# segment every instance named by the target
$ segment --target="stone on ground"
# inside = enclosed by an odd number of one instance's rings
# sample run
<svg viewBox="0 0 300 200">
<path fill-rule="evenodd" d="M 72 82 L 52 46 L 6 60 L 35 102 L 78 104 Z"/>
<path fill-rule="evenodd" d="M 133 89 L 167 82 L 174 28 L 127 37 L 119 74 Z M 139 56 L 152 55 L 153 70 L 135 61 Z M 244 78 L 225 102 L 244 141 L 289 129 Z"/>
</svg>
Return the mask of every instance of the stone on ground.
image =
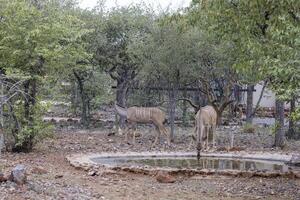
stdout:
<svg viewBox="0 0 300 200">
<path fill-rule="evenodd" d="M 7 181 L 7 176 L 6 178 L 4 174 L 0 172 L 0 182 L 4 182 Z"/>
<path fill-rule="evenodd" d="M 20 185 L 26 183 L 27 178 L 26 171 L 26 167 L 23 165 L 20 164 L 18 165 L 14 168 L 13 169 L 11 173 L 11 177 L 12 181 Z"/>
<path fill-rule="evenodd" d="M 156 180 L 161 183 L 172 183 L 176 182 L 176 179 L 172 176 L 167 173 L 161 172 L 159 172 L 156 176 Z"/>
</svg>

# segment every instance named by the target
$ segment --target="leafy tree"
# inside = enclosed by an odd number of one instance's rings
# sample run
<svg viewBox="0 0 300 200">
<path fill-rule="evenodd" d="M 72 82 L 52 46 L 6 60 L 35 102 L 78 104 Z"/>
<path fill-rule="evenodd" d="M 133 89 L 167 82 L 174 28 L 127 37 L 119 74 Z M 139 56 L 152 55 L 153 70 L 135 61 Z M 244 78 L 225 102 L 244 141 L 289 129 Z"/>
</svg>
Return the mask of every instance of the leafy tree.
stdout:
<svg viewBox="0 0 300 200">
<path fill-rule="evenodd" d="M 129 44 L 135 40 L 143 38 L 143 35 L 148 32 L 152 22 L 152 16 L 146 11 L 137 6 L 131 6 L 129 7 L 117 8 L 103 15 L 99 15 L 100 20 L 95 28 L 94 43 L 92 48 L 94 49 L 94 63 L 109 75 L 116 83 L 116 101 L 122 106 L 126 106 L 126 98 L 128 89 L 133 80 L 135 79 L 140 69 L 140 65 L 134 58 L 138 48 L 134 51 L 128 51 Z"/>
<path fill-rule="evenodd" d="M 228 0 L 224 1 L 219 0 L 211 1 L 194 0 L 193 16 L 200 16 L 201 24 L 209 29 L 213 33 L 222 40 L 231 42 L 235 44 L 236 52 L 238 56 L 235 65 L 236 69 L 246 77 L 253 74 L 261 80 L 268 80 L 270 88 L 275 91 L 279 99 L 283 100 L 292 98 L 292 96 L 299 93 L 300 84 L 299 80 L 300 76 L 299 57 L 299 14 L 300 2 L 296 0 L 269 1 L 266 0 L 252 1 L 241 0 L 235 1 Z M 283 146 L 284 142 L 283 124 L 283 120 L 279 121 L 275 141 L 275 146 Z M 282 109 L 277 109 L 280 114 L 280 120 L 283 114 L 283 102 L 278 101 L 277 105 Z"/>
<path fill-rule="evenodd" d="M 74 52 L 74 48 L 69 48 L 72 43 L 83 34 L 84 31 L 80 30 L 81 21 L 64 10 L 61 6 L 63 1 L 30 1 L 24 0 L 20 1 L 14 0 L 10 1 L 6 0 L 2 0 L 1 5 L 0 49 L 0 67 L 6 75 L 17 74 L 21 77 L 27 77 L 23 85 L 24 92 L 29 95 L 20 102 L 24 105 L 19 105 L 20 101 L 16 101 L 15 107 L 20 108 L 16 114 L 21 124 L 20 128 L 14 133 L 15 137 L 15 143 L 14 150 L 19 151 L 28 151 L 32 149 L 36 137 L 43 128 L 41 126 L 41 113 L 43 109 L 39 108 L 39 87 L 49 78 L 48 73 L 58 71 L 61 69 L 63 61 Z"/>
</svg>

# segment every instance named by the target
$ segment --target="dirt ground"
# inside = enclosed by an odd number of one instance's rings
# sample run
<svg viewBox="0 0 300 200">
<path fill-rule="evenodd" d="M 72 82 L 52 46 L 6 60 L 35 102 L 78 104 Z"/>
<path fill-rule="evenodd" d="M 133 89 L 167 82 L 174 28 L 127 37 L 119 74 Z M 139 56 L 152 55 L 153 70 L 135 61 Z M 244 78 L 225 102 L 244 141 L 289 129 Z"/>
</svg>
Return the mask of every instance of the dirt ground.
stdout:
<svg viewBox="0 0 300 200">
<path fill-rule="evenodd" d="M 185 199 L 196 199 L 211 200 L 228 199 L 239 200 L 262 199 L 278 200 L 283 199 L 300 199 L 300 179 L 272 178 L 248 178 L 228 177 L 215 175 L 209 176 L 194 176 L 190 177 L 176 176 L 176 182 L 166 184 L 157 182 L 155 177 L 125 172 L 102 171 L 100 175 L 92 176 L 88 174 L 88 172 L 71 167 L 64 156 L 75 153 L 98 152 L 157 151 L 179 151 L 190 150 L 194 148 L 193 146 L 189 147 L 190 139 L 187 133 L 191 133 L 192 129 L 177 128 L 177 136 L 171 147 L 167 147 L 163 136 L 161 143 L 154 148 L 150 148 L 154 138 L 154 131 L 150 132 L 147 130 L 142 129 L 141 137 L 137 137 L 137 142 L 135 146 L 129 145 L 124 142 L 124 136 L 109 134 L 113 131 L 110 129 L 103 128 L 91 130 L 57 130 L 55 137 L 44 142 L 38 145 L 32 153 L 25 154 L 23 153 L 16 154 L 6 153 L 2 154 L 0 160 L 0 170 L 6 174 L 17 164 L 23 164 L 27 167 L 28 175 L 28 182 L 25 186 L 20 187 L 9 181 L 0 184 L 0 199 L 9 199 L 13 200 L 26 199 L 109 199 L 122 199 L 126 200 L 141 199 L 160 199 L 164 200 Z M 235 131 L 235 145 L 243 147 L 253 151 L 257 150 L 272 151 L 280 151 L 272 148 L 273 136 L 266 133 L 260 132 L 253 134 L 238 133 L 238 129 L 224 128 L 218 132 L 220 134 L 218 142 L 220 146 L 224 146 L 228 145 L 228 138 L 226 134 Z M 291 152 L 300 150 L 300 146 L 299 142 L 290 142 L 284 151 Z"/>
</svg>

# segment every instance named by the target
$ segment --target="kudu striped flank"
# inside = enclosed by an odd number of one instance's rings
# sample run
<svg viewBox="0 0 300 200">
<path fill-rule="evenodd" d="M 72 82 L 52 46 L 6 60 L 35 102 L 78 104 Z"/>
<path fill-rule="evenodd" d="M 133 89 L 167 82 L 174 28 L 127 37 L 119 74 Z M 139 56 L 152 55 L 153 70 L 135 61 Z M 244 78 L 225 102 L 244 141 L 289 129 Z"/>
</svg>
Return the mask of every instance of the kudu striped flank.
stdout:
<svg viewBox="0 0 300 200">
<path fill-rule="evenodd" d="M 165 113 L 161 110 L 159 108 L 153 107 L 130 107 L 126 109 L 115 104 L 115 108 L 118 114 L 126 118 L 128 122 L 129 123 L 134 125 L 133 140 L 133 144 L 135 144 L 136 123 L 152 123 L 156 126 L 157 132 L 157 134 L 154 142 L 153 145 L 156 145 L 160 136 L 160 134 L 164 134 L 167 137 L 168 145 L 170 145 L 170 135 L 163 123 L 164 123 L 165 119 Z M 128 143 L 128 131 L 125 131 L 126 142 L 127 141 Z"/>
<path fill-rule="evenodd" d="M 213 147 L 215 146 L 215 139 L 217 120 L 217 113 L 213 107 L 211 106 L 207 106 L 200 108 L 195 117 L 195 129 L 197 148 L 197 153 L 198 159 L 200 156 L 200 151 L 204 145 L 204 149 L 208 149 L 208 144 L 210 137 L 209 137 L 211 134 Z"/>
</svg>

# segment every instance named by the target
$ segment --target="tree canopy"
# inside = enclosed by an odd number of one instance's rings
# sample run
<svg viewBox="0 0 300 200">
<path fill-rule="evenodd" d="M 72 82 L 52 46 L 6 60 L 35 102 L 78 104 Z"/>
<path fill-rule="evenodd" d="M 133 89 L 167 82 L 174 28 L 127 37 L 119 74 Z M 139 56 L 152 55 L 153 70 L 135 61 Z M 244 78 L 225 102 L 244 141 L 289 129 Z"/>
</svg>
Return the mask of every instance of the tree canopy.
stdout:
<svg viewBox="0 0 300 200">
<path fill-rule="evenodd" d="M 193 0 L 189 7 L 180 11 L 158 13 L 142 4 L 106 10 L 100 0 L 98 6 L 90 10 L 80 9 L 76 0 L 0 0 L 0 47 L 1 99 L 1 112 L 2 128 L 12 139 L 11 148 L 18 151 L 30 150 L 35 142 L 49 127 L 42 120 L 46 107 L 41 104 L 42 100 L 70 102 L 74 116 L 80 113 L 82 124 L 88 129 L 93 112 L 104 102 L 114 101 L 125 107 L 133 102 L 140 104 L 141 98 L 136 98 L 136 94 L 151 102 L 147 105 L 155 105 L 154 100 L 167 100 L 172 130 L 174 129 L 175 113 L 179 99 L 189 103 L 198 110 L 201 105 L 210 104 L 214 106 L 220 119 L 224 110 L 236 100 L 236 91 L 244 85 L 252 86 L 261 81 L 268 83 L 267 87 L 276 93 L 281 110 L 284 101 L 298 101 L 300 91 L 300 36 L 300 2 L 296 0 L 281 0 L 277 1 L 259 0 L 255 1 L 237 0 Z M 290 116 L 294 121 L 299 120 L 299 107 L 296 103 Z M 149 87 L 161 91 L 150 94 Z M 138 92 L 133 89 L 136 87 L 142 89 Z M 111 90 L 113 86 L 117 87 L 115 91 Z M 194 92 L 187 94 L 187 89 Z M 126 101 L 132 98 L 136 101 Z"/>
</svg>

